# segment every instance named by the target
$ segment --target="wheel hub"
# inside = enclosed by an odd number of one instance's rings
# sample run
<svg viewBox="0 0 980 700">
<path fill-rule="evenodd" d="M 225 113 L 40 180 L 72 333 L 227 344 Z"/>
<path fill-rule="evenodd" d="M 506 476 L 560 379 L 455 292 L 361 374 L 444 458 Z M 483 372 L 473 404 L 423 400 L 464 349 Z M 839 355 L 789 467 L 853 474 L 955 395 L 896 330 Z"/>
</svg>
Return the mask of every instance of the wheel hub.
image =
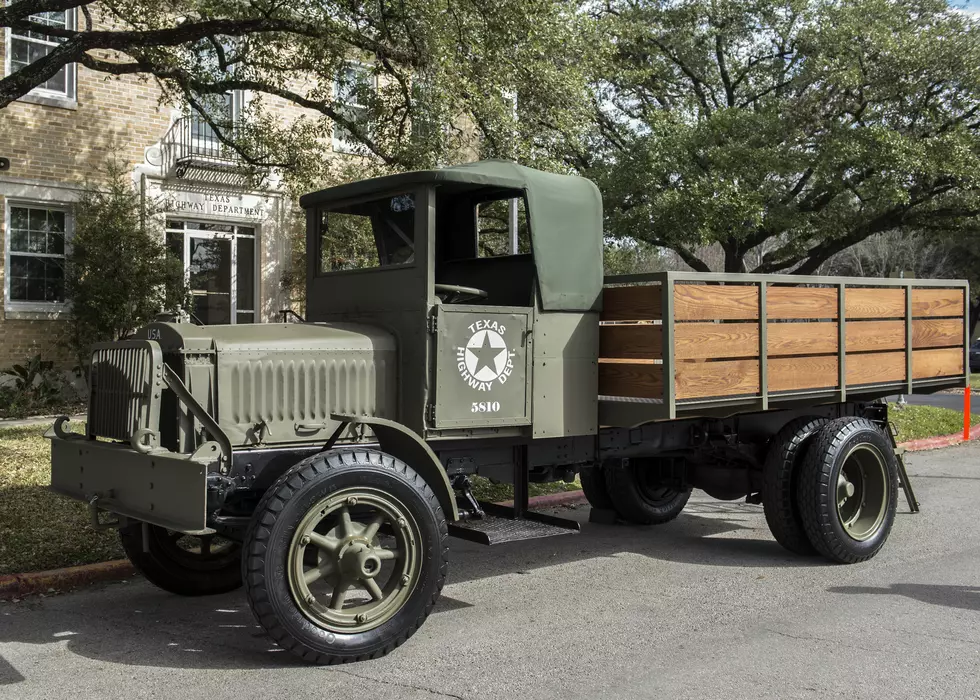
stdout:
<svg viewBox="0 0 980 700">
<path fill-rule="evenodd" d="M 404 505 L 388 494 L 365 488 L 353 488 L 336 492 L 311 508 L 297 528 L 290 546 L 289 586 L 295 602 L 302 613 L 316 624 L 329 630 L 352 633 L 365 631 L 381 624 L 392 617 L 408 599 L 419 576 L 421 560 L 416 551 L 420 534 L 414 519 Z"/>
<path fill-rule="evenodd" d="M 836 494 L 838 519 L 845 532 L 852 538 L 859 541 L 869 540 L 878 531 L 884 519 L 888 503 L 888 482 L 883 458 L 876 448 L 868 444 L 859 444 L 852 449 L 844 459 L 838 476 Z"/>
</svg>

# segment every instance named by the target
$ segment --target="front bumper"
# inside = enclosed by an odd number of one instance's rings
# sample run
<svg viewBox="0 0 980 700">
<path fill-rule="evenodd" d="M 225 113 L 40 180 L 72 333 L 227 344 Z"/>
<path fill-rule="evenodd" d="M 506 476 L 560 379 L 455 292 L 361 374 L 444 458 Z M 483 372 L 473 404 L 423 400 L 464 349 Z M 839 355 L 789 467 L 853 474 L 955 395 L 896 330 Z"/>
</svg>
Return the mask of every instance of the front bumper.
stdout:
<svg viewBox="0 0 980 700">
<path fill-rule="evenodd" d="M 182 455 L 163 450 L 140 452 L 125 444 L 91 440 L 81 435 L 66 434 L 56 426 L 44 435 L 51 440 L 51 489 L 60 494 L 92 504 L 94 499 L 100 509 L 176 531 L 192 533 L 207 530 L 207 473 L 219 463 L 217 450 L 199 451 L 192 455 Z"/>
</svg>

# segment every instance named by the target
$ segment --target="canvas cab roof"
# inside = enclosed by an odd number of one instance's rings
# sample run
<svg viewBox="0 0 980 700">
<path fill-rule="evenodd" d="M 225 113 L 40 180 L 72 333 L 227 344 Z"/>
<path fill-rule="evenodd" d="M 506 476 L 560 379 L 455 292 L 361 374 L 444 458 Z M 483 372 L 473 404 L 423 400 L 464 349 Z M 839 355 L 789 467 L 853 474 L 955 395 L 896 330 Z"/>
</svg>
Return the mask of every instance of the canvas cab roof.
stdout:
<svg viewBox="0 0 980 700">
<path fill-rule="evenodd" d="M 594 183 L 581 177 L 544 172 L 507 161 L 489 160 L 438 169 L 403 173 L 349 183 L 305 195 L 299 201 L 305 209 L 370 195 L 422 186 L 458 189 L 484 188 L 523 191 L 525 198 L 530 225 L 531 241 L 543 309 L 558 311 L 584 311 L 598 308 L 603 278 L 602 255 L 602 205 L 600 193 Z"/>
</svg>

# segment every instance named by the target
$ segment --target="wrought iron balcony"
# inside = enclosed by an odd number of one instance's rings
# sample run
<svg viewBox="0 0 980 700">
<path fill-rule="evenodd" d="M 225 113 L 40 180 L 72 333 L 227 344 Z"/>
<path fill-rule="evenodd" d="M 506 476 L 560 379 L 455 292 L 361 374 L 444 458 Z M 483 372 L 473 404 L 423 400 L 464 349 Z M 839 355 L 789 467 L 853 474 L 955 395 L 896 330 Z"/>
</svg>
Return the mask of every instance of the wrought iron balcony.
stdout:
<svg viewBox="0 0 980 700">
<path fill-rule="evenodd" d="M 245 146 L 253 159 L 261 162 L 268 159 L 267 149 L 258 145 L 246 125 L 236 123 L 220 131 L 224 140 L 217 135 L 209 124 L 199 114 L 176 119 L 161 143 L 163 158 L 162 166 L 164 177 L 229 184 L 242 184 L 246 179 L 264 173 L 265 169 L 247 161 L 236 149 L 229 145 L 226 141 Z"/>
</svg>

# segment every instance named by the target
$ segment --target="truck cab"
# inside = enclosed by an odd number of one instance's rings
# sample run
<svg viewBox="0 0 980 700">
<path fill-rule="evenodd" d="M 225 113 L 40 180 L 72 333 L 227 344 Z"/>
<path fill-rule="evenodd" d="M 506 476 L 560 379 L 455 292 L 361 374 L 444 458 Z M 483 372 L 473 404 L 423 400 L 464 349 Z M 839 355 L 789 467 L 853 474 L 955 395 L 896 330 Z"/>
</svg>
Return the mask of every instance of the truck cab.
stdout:
<svg viewBox="0 0 980 700">
<path fill-rule="evenodd" d="M 602 206 L 598 188 L 583 178 L 545 173 L 504 161 L 485 161 L 455 167 L 389 176 L 335 187 L 301 197 L 307 216 L 307 320 L 314 322 L 354 321 L 378 325 L 395 335 L 398 351 L 396 415 L 387 416 L 432 441 L 487 434 L 543 438 L 595 434 L 597 403 L 598 314 L 602 289 Z"/>
</svg>

